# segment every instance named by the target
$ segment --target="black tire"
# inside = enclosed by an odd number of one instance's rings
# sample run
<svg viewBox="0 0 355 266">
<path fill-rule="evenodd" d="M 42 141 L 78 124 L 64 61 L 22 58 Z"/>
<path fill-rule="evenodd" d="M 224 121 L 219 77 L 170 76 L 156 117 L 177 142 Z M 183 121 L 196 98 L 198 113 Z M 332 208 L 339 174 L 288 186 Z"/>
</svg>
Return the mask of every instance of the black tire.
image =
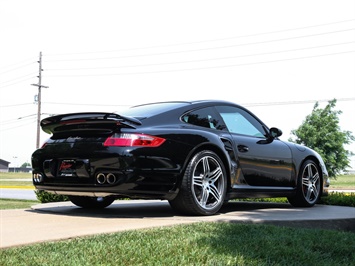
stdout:
<svg viewBox="0 0 355 266">
<path fill-rule="evenodd" d="M 181 213 L 191 215 L 212 215 L 218 212 L 224 203 L 227 189 L 226 173 L 225 168 L 221 160 L 215 152 L 204 150 L 194 155 L 187 167 L 184 174 L 179 192 L 176 198 L 169 201 L 172 208 Z"/>
<path fill-rule="evenodd" d="M 106 207 L 112 204 L 115 199 L 112 197 L 96 197 L 76 196 L 68 196 L 71 202 L 76 205 L 83 208 L 90 209 L 101 209 Z"/>
<path fill-rule="evenodd" d="M 299 174 L 296 195 L 292 197 L 288 197 L 288 201 L 292 205 L 296 207 L 311 207 L 315 205 L 319 199 L 321 195 L 322 191 L 322 179 L 319 168 L 314 161 L 310 160 L 306 160 L 302 165 Z"/>
</svg>

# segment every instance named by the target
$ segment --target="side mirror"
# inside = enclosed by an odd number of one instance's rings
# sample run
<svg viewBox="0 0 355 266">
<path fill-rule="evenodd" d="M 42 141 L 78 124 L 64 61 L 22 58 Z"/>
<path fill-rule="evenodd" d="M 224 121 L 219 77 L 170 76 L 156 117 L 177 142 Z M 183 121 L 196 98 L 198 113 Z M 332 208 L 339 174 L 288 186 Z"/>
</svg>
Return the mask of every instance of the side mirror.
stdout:
<svg viewBox="0 0 355 266">
<path fill-rule="evenodd" d="M 270 127 L 269 134 L 272 139 L 273 137 L 273 139 L 278 137 L 282 135 L 282 131 L 280 129 L 273 127 L 271 129 Z"/>
</svg>

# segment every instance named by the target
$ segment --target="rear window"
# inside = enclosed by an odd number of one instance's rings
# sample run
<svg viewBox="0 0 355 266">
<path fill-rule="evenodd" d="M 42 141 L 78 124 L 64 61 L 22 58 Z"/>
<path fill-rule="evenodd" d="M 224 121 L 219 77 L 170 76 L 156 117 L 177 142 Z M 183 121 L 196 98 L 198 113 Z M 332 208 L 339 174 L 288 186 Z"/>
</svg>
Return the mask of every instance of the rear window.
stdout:
<svg viewBox="0 0 355 266">
<path fill-rule="evenodd" d="M 133 117 L 138 118 L 145 118 L 149 117 L 177 108 L 188 105 L 190 103 L 182 102 L 165 102 L 163 103 L 157 103 L 134 106 L 126 110 L 120 111 L 119 114 L 121 115 Z"/>
</svg>

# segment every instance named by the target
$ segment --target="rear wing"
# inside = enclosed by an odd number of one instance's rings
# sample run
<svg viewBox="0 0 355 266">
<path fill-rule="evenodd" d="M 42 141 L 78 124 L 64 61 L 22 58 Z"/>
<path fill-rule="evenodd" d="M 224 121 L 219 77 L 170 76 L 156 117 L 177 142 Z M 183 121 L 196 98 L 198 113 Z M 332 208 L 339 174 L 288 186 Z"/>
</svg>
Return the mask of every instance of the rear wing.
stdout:
<svg viewBox="0 0 355 266">
<path fill-rule="evenodd" d="M 112 131 L 118 128 L 126 127 L 131 128 L 136 128 L 137 125 L 142 125 L 141 121 L 135 118 L 131 117 L 122 116 L 114 113 L 100 113 L 89 112 L 85 113 L 75 113 L 58 115 L 46 118 L 41 121 L 41 127 L 43 131 L 49 134 L 63 133 L 67 132 L 76 131 Z"/>
</svg>

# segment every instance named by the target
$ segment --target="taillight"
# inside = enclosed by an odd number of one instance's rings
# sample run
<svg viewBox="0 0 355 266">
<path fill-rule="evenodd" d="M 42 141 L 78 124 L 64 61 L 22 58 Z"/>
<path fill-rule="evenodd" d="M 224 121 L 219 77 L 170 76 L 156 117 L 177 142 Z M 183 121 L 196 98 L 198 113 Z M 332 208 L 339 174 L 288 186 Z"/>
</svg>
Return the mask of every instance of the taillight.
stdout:
<svg viewBox="0 0 355 266">
<path fill-rule="evenodd" d="M 163 138 L 158 137 L 144 134 L 138 134 L 122 133 L 120 134 L 115 134 L 106 139 L 105 143 L 104 141 L 104 146 L 127 146 L 131 147 L 135 146 L 152 147 L 157 147 L 161 145 L 161 144 L 165 142 L 165 139 Z"/>
</svg>

